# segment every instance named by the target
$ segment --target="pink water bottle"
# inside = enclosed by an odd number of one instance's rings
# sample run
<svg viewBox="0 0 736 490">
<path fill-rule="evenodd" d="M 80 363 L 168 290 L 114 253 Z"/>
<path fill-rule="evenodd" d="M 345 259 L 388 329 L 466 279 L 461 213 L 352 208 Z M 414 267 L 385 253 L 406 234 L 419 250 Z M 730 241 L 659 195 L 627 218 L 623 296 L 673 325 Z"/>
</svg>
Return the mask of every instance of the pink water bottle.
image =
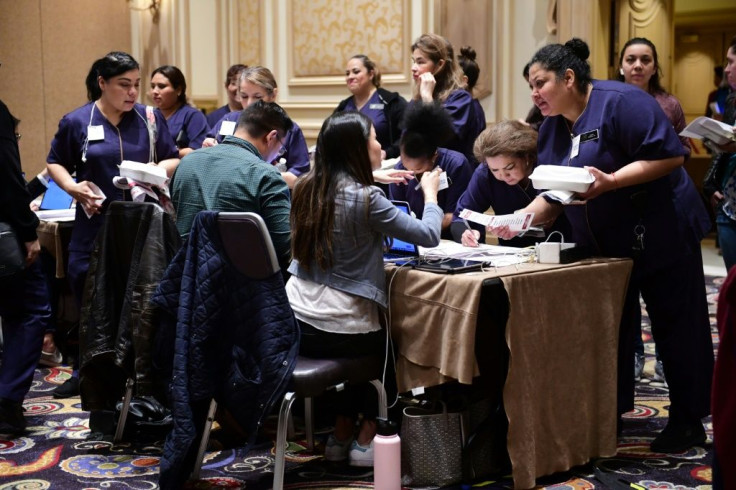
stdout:
<svg viewBox="0 0 736 490">
<path fill-rule="evenodd" d="M 377 490 L 401 490 L 401 442 L 398 432 L 396 423 L 387 419 L 377 418 L 377 434 L 373 440 L 374 446 L 374 488 Z"/>
</svg>

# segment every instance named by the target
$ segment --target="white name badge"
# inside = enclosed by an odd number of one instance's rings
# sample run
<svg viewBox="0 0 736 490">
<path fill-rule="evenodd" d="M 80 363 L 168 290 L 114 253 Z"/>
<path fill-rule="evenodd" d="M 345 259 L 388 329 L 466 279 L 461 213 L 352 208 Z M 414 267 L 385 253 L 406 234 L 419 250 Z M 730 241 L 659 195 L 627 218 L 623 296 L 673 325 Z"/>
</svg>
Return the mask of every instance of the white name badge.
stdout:
<svg viewBox="0 0 736 490">
<path fill-rule="evenodd" d="M 580 135 L 578 135 L 573 138 L 572 142 L 572 146 L 570 158 L 575 158 L 579 153 L 580 139 Z"/>
<path fill-rule="evenodd" d="M 442 172 L 439 177 L 439 182 L 438 191 L 446 189 L 449 187 L 449 180 L 446 173 Z M 421 189 L 421 179 L 417 184 L 415 188 L 417 190 Z"/>
<path fill-rule="evenodd" d="M 236 123 L 235 121 L 223 121 L 220 128 L 219 134 L 225 136 L 231 135 L 233 134 L 235 129 Z"/>
<path fill-rule="evenodd" d="M 104 140 L 104 127 L 101 125 L 88 125 L 88 141 L 97 141 Z"/>
<path fill-rule="evenodd" d="M 384 109 L 384 105 L 380 103 L 376 103 L 378 104 L 371 104 L 369 105 L 369 109 L 373 110 L 377 109 L 378 110 L 382 110 Z"/>
</svg>

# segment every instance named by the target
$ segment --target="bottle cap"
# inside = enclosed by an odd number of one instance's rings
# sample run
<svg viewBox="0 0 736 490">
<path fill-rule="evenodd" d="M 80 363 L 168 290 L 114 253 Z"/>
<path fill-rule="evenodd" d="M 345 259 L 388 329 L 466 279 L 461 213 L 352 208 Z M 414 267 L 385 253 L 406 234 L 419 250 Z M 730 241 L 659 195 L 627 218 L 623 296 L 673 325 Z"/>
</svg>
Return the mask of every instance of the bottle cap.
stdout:
<svg viewBox="0 0 736 490">
<path fill-rule="evenodd" d="M 377 426 L 377 434 L 383 436 L 393 436 L 398 434 L 398 427 L 396 423 L 388 419 L 378 417 L 376 420 Z"/>
</svg>

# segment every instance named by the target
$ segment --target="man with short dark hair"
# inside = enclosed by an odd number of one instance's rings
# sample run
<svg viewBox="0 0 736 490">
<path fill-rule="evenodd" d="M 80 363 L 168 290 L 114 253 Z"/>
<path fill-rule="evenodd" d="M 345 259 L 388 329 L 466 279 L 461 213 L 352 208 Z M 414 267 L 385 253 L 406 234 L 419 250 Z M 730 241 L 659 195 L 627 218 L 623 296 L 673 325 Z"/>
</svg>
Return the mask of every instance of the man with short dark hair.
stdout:
<svg viewBox="0 0 736 490">
<path fill-rule="evenodd" d="M 269 163 L 281 148 L 281 141 L 294 123 L 278 104 L 259 101 L 244 109 L 239 118 L 233 135 L 227 137 L 217 146 L 196 150 L 182 159 L 173 176 L 171 184 L 172 198 L 177 214 L 177 228 L 182 236 L 188 235 L 196 214 L 203 210 L 235 212 L 254 212 L 263 217 L 272 239 L 281 266 L 287 266 L 290 253 L 290 197 L 288 187 L 277 169 Z"/>
</svg>

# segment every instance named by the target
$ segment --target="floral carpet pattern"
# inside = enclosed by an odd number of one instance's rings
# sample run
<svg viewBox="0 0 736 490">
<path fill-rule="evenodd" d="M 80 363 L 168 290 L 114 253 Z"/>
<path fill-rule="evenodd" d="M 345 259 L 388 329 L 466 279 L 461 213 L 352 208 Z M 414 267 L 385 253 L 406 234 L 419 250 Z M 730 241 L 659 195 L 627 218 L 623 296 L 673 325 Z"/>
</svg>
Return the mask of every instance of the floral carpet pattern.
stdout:
<svg viewBox="0 0 736 490">
<path fill-rule="evenodd" d="M 50 392 L 70 376 L 69 368 L 39 368 L 24 405 L 28 428 L 24 436 L 13 439 L 0 438 L 0 490 L 82 489 L 87 490 L 145 490 L 157 488 L 159 459 L 162 441 L 146 444 L 122 443 L 114 446 L 108 441 L 89 441 L 88 413 L 82 411 L 79 398 L 55 400 Z M 708 439 L 705 445 L 677 455 L 654 454 L 649 451 L 649 442 L 665 426 L 668 406 L 668 391 L 666 385 L 651 381 L 654 368 L 654 350 L 647 317 L 643 309 L 643 332 L 647 359 L 644 376 L 636 388 L 636 409 L 627 415 L 616 456 L 595 461 L 595 465 L 606 474 L 626 483 L 633 483 L 648 489 L 675 490 L 711 488 L 712 429 L 709 417 L 705 422 Z M 275 420 L 250 450 L 232 449 L 209 452 L 205 458 L 200 481 L 190 483 L 189 489 L 230 488 L 269 489 L 273 478 Z M 305 441 L 291 442 L 287 455 L 287 489 L 351 489 L 372 488 L 372 471 L 325 462 L 321 455 L 322 446 L 318 445 L 313 454 L 307 451 Z M 611 487 L 597 479 L 592 464 L 537 480 L 540 488 L 563 490 L 602 489 Z M 719 286 L 724 278 L 706 277 L 706 286 L 710 308 L 714 345 L 718 342 L 715 326 L 715 305 Z M 499 489 L 513 488 L 510 476 L 494 481 L 481 482 L 472 488 Z"/>
</svg>

